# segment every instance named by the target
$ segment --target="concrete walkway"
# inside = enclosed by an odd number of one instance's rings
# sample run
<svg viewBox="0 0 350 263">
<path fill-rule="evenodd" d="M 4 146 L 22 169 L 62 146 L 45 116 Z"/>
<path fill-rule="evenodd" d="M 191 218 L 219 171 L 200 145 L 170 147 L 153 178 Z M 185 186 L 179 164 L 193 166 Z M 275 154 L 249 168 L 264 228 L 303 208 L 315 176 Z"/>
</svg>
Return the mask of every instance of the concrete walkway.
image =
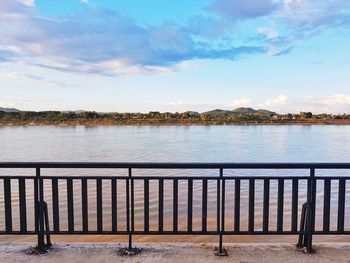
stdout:
<svg viewBox="0 0 350 263">
<path fill-rule="evenodd" d="M 29 263 L 33 262 L 66 263 L 72 262 L 77 263 L 101 262 L 105 263 L 110 262 L 172 262 L 176 263 L 197 262 L 240 262 L 240 263 L 253 262 L 267 263 L 280 262 L 350 262 L 350 244 L 340 243 L 324 243 L 315 245 L 316 254 L 306 254 L 295 250 L 294 245 L 290 244 L 224 244 L 229 253 L 229 257 L 216 257 L 213 253 L 215 244 L 197 244 L 175 243 L 149 243 L 135 244 L 143 249 L 141 254 L 132 257 L 118 256 L 116 252 L 122 245 L 107 243 L 73 243 L 67 244 L 61 243 L 55 244 L 52 250 L 46 254 L 38 256 L 25 254 L 31 244 L 25 243 L 0 243 L 0 262 L 8 263 L 13 262 L 24 262 Z"/>
</svg>

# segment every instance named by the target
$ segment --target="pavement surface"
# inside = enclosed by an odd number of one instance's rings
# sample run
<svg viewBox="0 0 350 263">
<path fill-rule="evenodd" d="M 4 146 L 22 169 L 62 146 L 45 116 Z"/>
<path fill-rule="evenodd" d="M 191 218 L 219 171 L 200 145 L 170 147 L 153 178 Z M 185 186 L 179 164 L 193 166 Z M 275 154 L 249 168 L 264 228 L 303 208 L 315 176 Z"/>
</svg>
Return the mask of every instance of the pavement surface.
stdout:
<svg viewBox="0 0 350 263">
<path fill-rule="evenodd" d="M 316 253 L 312 254 L 307 254 L 295 249 L 294 244 L 224 244 L 229 254 L 227 257 L 219 257 L 214 255 L 215 244 L 201 243 L 203 244 L 189 243 L 139 243 L 135 246 L 142 249 L 138 255 L 130 256 L 124 256 L 118 255 L 118 249 L 122 248 L 124 244 L 100 243 L 60 243 L 54 244 L 52 249 L 45 254 L 41 255 L 29 255 L 27 250 L 31 247 L 32 243 L 0 243 L 0 262 L 25 262 L 29 263 L 34 262 L 66 263 L 71 262 L 78 263 L 101 262 L 105 263 L 110 262 L 150 262 L 154 263 L 161 262 L 179 262 L 183 263 L 190 262 L 238 262 L 242 263 L 255 262 L 270 262 L 268 263 L 280 262 L 350 262 L 350 243 L 327 243 L 315 244 Z"/>
</svg>

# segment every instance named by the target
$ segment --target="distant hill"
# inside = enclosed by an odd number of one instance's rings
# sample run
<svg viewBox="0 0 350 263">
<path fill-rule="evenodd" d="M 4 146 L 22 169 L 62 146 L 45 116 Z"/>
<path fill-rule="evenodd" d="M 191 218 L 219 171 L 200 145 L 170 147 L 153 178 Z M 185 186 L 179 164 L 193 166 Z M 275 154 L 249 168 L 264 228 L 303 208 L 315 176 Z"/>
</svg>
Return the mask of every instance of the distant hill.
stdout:
<svg viewBox="0 0 350 263">
<path fill-rule="evenodd" d="M 195 111 L 187 111 L 183 113 L 191 115 L 195 116 L 194 115 L 196 116 L 201 114 L 200 113 Z"/>
<path fill-rule="evenodd" d="M 59 112 L 66 113 L 74 113 L 79 114 L 87 111 L 83 110 L 67 110 L 65 111 L 61 111 Z"/>
<path fill-rule="evenodd" d="M 7 112 L 19 112 L 21 111 L 15 108 L 4 108 L 0 107 L 0 111 Z"/>
<path fill-rule="evenodd" d="M 246 115 L 255 114 L 268 115 L 270 116 L 276 114 L 275 112 L 267 111 L 269 110 L 260 109 L 256 110 L 252 108 L 247 108 L 242 107 L 232 110 L 227 110 L 217 109 L 210 111 L 201 113 L 203 114 L 210 115 L 224 115 L 222 114 L 231 115 Z"/>
<path fill-rule="evenodd" d="M 267 110 L 262 109 L 258 109 L 257 112 L 258 113 L 260 113 L 266 115 L 271 115 L 269 116 L 273 115 L 276 115 L 277 113 L 276 112 L 272 112 Z"/>
<path fill-rule="evenodd" d="M 252 108 L 248 108 L 240 107 L 241 108 L 237 108 L 231 111 L 236 114 L 245 114 L 243 115 L 253 114 L 257 112 L 257 111 Z"/>
<path fill-rule="evenodd" d="M 201 114 L 210 115 L 218 115 L 229 114 L 233 114 L 233 112 L 228 110 L 216 109 L 215 110 L 204 112 Z"/>
<path fill-rule="evenodd" d="M 216 109 L 214 110 L 201 113 L 194 111 L 187 111 L 183 113 L 185 113 L 193 116 L 197 116 L 201 114 L 206 115 L 245 115 L 258 114 L 267 116 L 271 116 L 276 114 L 277 113 L 273 112 L 263 109 L 260 109 L 256 110 L 252 108 L 246 107 L 248 108 L 242 107 L 231 110 Z M 0 107 L 0 111 L 7 112 L 22 112 L 22 111 L 15 108 L 4 108 Z M 79 114 L 88 111 L 80 110 L 68 110 L 66 111 L 59 111 L 62 113 L 74 113 Z"/>
</svg>

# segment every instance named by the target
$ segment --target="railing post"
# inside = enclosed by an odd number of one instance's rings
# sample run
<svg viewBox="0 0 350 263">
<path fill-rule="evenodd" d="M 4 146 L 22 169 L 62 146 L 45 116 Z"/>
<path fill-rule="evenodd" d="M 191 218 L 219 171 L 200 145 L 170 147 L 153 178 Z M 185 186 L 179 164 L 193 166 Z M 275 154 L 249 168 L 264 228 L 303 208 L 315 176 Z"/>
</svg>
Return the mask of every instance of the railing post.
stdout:
<svg viewBox="0 0 350 263">
<path fill-rule="evenodd" d="M 308 211 L 307 230 L 308 236 L 307 234 L 306 252 L 311 253 L 315 252 L 314 251 L 312 247 L 312 242 L 313 234 L 315 227 L 315 214 L 316 190 L 315 169 L 316 168 L 311 168 L 310 171 L 309 185 L 310 190 L 308 194 L 308 199 L 309 197 L 308 204 Z"/>
<path fill-rule="evenodd" d="M 316 197 L 316 187 L 315 172 L 315 168 L 310 168 L 310 175 L 308 179 L 307 194 L 307 202 L 303 205 L 302 210 L 300 226 L 300 231 L 305 232 L 299 235 L 299 240 L 297 246 L 298 249 L 302 249 L 306 253 L 314 253 L 315 251 L 313 250 L 312 243 L 313 234 L 315 229 L 315 219 Z"/>
<path fill-rule="evenodd" d="M 132 249 L 132 234 L 130 232 L 130 186 L 131 180 L 130 180 L 132 176 L 132 171 L 129 167 L 128 172 L 128 178 L 129 176 L 127 183 L 127 203 L 128 201 L 127 208 L 127 231 L 129 232 L 128 239 L 128 251 L 130 252 Z"/>
<path fill-rule="evenodd" d="M 38 237 L 37 251 L 40 253 L 45 252 L 45 248 L 44 237 L 43 233 L 42 233 L 44 229 L 44 222 L 42 216 L 43 218 L 42 204 L 43 192 L 42 194 L 43 189 L 42 185 L 42 181 L 40 177 L 40 168 L 36 168 L 36 179 L 38 183 L 38 194 L 36 206 L 37 206 L 37 211 Z"/>
<path fill-rule="evenodd" d="M 133 247 L 132 244 L 132 234 L 134 230 L 134 181 L 132 177 L 132 168 L 128 168 L 128 177 L 126 180 L 126 224 L 128 235 L 128 246 L 124 248 L 119 249 L 117 252 L 118 255 L 123 256 L 132 256 L 136 255 L 141 252 L 141 248 Z"/>
<path fill-rule="evenodd" d="M 306 236 L 306 219 L 307 215 L 308 205 L 309 204 L 305 203 L 302 206 L 301 216 L 300 223 L 300 228 L 299 228 L 301 233 L 299 235 L 298 242 L 296 246 L 299 249 L 304 249 L 304 246 L 305 248 L 307 242 L 306 241 L 307 237 Z"/>
<path fill-rule="evenodd" d="M 43 180 L 41 177 L 40 169 L 38 166 L 36 169 L 36 177 L 34 180 L 34 199 L 35 205 L 34 203 L 35 209 L 35 231 L 37 234 L 37 246 L 29 251 L 29 253 L 34 254 L 42 254 L 47 252 L 51 248 L 51 244 L 50 235 L 46 233 L 47 239 L 47 243 L 45 243 L 45 237 L 44 230 L 49 231 L 49 227 L 48 214 L 47 205 L 44 201 L 44 193 Z"/>
<path fill-rule="evenodd" d="M 225 227 L 225 181 L 223 177 L 223 168 L 220 168 L 220 179 L 218 182 L 218 204 L 217 202 L 218 207 L 217 212 L 218 210 L 218 225 L 220 234 L 219 235 L 219 248 L 216 250 L 215 255 L 218 256 L 228 256 L 228 254 L 225 248 L 223 248 L 223 235 Z M 220 208 L 220 196 L 221 198 L 221 211 Z M 221 185 L 221 191 L 220 188 L 220 183 Z"/>
</svg>

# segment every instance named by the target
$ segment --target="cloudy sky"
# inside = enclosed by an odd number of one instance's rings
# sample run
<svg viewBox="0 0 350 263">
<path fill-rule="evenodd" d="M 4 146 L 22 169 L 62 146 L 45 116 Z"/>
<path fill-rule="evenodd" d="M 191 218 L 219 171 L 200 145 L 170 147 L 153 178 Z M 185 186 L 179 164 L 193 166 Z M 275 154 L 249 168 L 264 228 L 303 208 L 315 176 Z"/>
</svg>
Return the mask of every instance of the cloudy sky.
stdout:
<svg viewBox="0 0 350 263">
<path fill-rule="evenodd" d="M 316 112 L 350 113 L 350 1 L 338 0 L 181 0 L 174 1 L 154 0 L 0 0 L 0 107 L 14 107 L 26 110 L 79 110 L 147 112 L 151 110 L 168 111 L 182 111 L 191 110 L 202 111 L 218 108 L 228 109 L 243 106 L 248 106 L 283 112 L 311 111 Z"/>
</svg>

